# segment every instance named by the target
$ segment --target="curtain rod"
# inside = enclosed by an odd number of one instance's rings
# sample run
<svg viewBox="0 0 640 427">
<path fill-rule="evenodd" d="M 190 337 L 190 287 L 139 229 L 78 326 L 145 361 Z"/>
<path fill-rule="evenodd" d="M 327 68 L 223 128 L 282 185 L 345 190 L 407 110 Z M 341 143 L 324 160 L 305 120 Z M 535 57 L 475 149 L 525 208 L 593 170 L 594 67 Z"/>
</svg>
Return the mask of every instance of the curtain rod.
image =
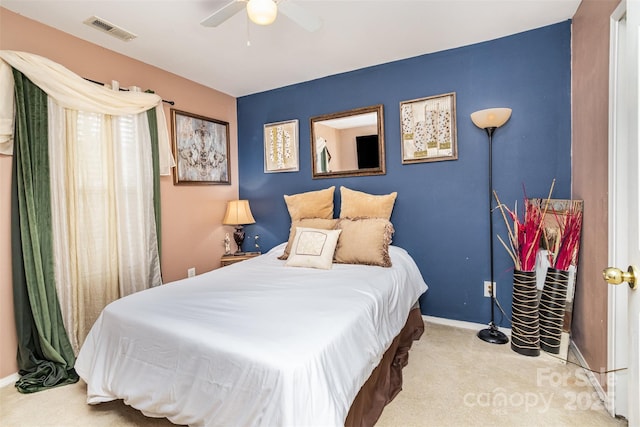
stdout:
<svg viewBox="0 0 640 427">
<path fill-rule="evenodd" d="M 90 82 L 104 86 L 105 86 L 105 83 L 97 81 L 84 77 L 82 77 L 86 80 Z M 176 102 L 162 99 L 162 101 L 173 106 L 175 103 Z M 129 91 L 129 89 L 125 88 L 119 88 L 120 91 Z"/>
</svg>

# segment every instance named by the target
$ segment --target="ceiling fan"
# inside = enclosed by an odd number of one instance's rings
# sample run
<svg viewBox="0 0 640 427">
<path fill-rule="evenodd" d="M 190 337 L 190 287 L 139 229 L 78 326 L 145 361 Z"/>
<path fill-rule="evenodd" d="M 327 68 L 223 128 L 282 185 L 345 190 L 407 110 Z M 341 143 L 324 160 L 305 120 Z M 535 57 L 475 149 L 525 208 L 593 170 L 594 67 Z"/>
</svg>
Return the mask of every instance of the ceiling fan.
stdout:
<svg viewBox="0 0 640 427">
<path fill-rule="evenodd" d="M 278 11 L 309 32 L 317 31 L 322 26 L 322 21 L 318 18 L 302 7 L 298 6 L 294 1 L 288 0 L 233 0 L 222 7 L 200 22 L 201 25 L 208 27 L 216 27 L 224 22 L 242 10 L 246 8 L 248 15 L 252 22 L 261 25 L 269 25 L 274 21 L 277 15 Z"/>
</svg>

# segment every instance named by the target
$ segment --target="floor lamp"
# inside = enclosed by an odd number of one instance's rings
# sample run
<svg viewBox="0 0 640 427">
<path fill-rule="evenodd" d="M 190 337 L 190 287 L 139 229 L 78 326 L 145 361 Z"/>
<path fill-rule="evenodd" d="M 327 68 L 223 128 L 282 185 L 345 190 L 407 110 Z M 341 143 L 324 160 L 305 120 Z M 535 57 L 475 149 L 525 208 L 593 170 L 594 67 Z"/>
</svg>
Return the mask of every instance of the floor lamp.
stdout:
<svg viewBox="0 0 640 427">
<path fill-rule="evenodd" d="M 489 168 L 489 213 L 490 247 L 490 263 L 491 297 L 491 319 L 489 327 L 478 332 L 478 337 L 484 341 L 495 344 L 506 344 L 509 340 L 507 336 L 497 328 L 494 322 L 495 291 L 494 286 L 494 260 L 493 211 L 492 157 L 492 139 L 494 131 L 509 120 L 512 110 L 508 108 L 492 108 L 474 112 L 471 115 L 472 122 L 478 127 L 485 130 L 488 136 L 489 148 L 489 158 L 488 162 Z"/>
</svg>

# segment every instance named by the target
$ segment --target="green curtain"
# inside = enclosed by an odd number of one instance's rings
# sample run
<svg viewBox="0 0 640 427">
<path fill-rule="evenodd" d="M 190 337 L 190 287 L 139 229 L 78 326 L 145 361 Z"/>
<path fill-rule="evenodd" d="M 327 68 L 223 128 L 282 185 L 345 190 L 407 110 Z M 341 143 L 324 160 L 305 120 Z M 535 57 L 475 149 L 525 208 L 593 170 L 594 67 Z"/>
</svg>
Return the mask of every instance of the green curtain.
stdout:
<svg viewBox="0 0 640 427">
<path fill-rule="evenodd" d="M 161 216 L 160 183 L 160 174 L 159 157 L 158 138 L 157 117 L 155 108 L 146 111 L 149 125 L 152 153 L 154 201 L 154 210 L 156 230 L 158 253 L 159 258 L 161 259 Z M 154 93 L 147 89 L 146 93 Z"/>
<path fill-rule="evenodd" d="M 18 364 L 21 377 L 16 386 L 20 392 L 29 393 L 61 385 L 77 382 L 79 378 L 74 369 L 75 357 L 64 326 L 57 296 L 54 274 L 49 176 L 47 95 L 21 73 L 14 69 L 16 114 L 15 121 L 12 196 L 12 255 L 14 306 L 18 343 Z"/>
</svg>

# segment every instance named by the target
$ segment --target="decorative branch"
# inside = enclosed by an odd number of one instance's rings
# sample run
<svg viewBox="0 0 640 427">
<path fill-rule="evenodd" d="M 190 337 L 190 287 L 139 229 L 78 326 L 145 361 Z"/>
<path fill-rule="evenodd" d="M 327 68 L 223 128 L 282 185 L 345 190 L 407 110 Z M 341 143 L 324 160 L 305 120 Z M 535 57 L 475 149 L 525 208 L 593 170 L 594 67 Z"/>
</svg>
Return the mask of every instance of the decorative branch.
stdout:
<svg viewBox="0 0 640 427">
<path fill-rule="evenodd" d="M 555 184 L 555 179 L 553 179 L 544 209 L 527 198 L 525 190 L 524 205 L 524 217 L 522 221 L 518 218 L 517 209 L 517 201 L 513 211 L 509 210 L 499 199 L 495 190 L 493 193 L 504 220 L 507 227 L 509 239 L 509 247 L 499 235 L 498 238 L 514 262 L 514 268 L 523 271 L 534 271 L 540 236 L 544 231 L 544 220 Z M 507 217 L 507 213 L 513 223 L 512 228 Z"/>
<path fill-rule="evenodd" d="M 558 230 L 555 236 L 550 236 L 553 231 L 545 229 L 545 241 L 547 245 L 549 262 L 552 267 L 561 270 L 568 270 L 571 265 L 576 263 L 579 248 L 582 220 L 583 215 L 578 202 L 572 200 L 569 204 L 568 209 L 560 214 L 552 207 Z"/>
</svg>

